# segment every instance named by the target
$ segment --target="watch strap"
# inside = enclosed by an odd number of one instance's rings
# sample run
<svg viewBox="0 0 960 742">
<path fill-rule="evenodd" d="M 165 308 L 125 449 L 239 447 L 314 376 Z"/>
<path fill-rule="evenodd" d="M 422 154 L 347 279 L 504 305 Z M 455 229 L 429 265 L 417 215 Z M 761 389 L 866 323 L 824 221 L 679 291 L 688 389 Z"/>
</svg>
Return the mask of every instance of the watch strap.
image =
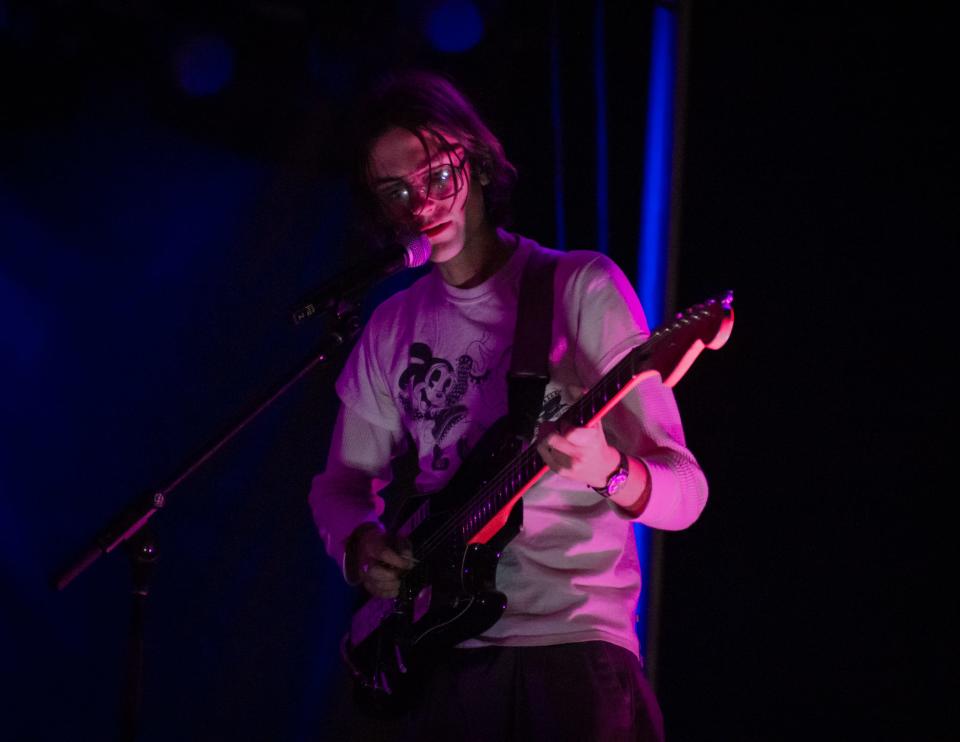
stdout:
<svg viewBox="0 0 960 742">
<path fill-rule="evenodd" d="M 590 487 L 596 492 L 603 497 L 608 498 L 615 493 L 610 491 L 611 484 L 616 480 L 619 480 L 619 485 L 615 490 L 619 490 L 625 482 L 629 473 L 629 460 L 627 456 L 624 452 L 620 451 L 620 460 L 617 467 L 614 470 L 607 478 L 605 485 L 602 488 Z"/>
</svg>

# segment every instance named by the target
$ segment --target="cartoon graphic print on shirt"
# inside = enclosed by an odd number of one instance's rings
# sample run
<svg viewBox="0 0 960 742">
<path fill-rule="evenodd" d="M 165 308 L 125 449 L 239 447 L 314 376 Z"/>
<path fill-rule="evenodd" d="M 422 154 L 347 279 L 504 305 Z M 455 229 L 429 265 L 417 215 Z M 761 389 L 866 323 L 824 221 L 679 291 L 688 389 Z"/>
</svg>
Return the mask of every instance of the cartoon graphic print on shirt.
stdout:
<svg viewBox="0 0 960 742">
<path fill-rule="evenodd" d="M 467 421 L 469 408 L 464 397 L 472 387 L 481 385 L 490 377 L 488 335 L 471 342 L 454 364 L 444 358 L 434 356 L 431 348 L 426 343 L 416 342 L 410 345 L 408 365 L 399 377 L 399 402 L 414 428 L 420 428 L 418 437 L 425 442 L 429 441 L 433 443 L 431 467 L 435 470 L 446 470 L 450 465 L 450 459 L 443 454 L 447 446 L 443 443 L 452 439 L 454 431 Z M 456 441 L 456 451 L 461 460 L 465 457 L 468 445 L 464 436 Z M 429 432 L 421 427 L 429 423 Z"/>
</svg>

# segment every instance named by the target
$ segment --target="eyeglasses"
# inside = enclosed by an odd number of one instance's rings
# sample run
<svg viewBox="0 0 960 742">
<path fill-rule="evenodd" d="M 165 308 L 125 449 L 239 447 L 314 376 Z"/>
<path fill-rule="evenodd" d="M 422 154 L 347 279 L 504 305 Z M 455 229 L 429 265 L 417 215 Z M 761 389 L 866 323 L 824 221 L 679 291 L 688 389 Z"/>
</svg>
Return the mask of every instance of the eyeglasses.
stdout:
<svg viewBox="0 0 960 742">
<path fill-rule="evenodd" d="M 445 200 L 455 197 L 463 186 L 463 171 L 466 165 L 466 158 L 457 163 L 453 162 L 454 153 L 450 153 L 451 161 L 432 166 L 421 175 L 410 181 L 398 178 L 390 181 L 375 191 L 376 196 L 387 215 L 394 218 L 403 218 L 419 214 L 428 200 Z"/>
</svg>

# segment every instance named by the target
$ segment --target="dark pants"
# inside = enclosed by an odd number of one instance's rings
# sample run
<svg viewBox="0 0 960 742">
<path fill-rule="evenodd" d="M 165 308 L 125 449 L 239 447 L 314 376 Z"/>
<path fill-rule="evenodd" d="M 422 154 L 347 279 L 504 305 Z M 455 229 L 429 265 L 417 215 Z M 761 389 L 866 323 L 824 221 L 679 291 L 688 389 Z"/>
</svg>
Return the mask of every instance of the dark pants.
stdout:
<svg viewBox="0 0 960 742">
<path fill-rule="evenodd" d="M 576 740 L 580 742 L 657 741 L 663 740 L 663 721 L 659 706 L 637 658 L 629 651 L 609 643 L 599 641 L 540 647 L 491 647 L 479 649 L 451 650 L 433 673 L 422 697 L 423 702 L 414 714 L 408 740 L 450 739 L 456 742 L 514 740 Z"/>
</svg>

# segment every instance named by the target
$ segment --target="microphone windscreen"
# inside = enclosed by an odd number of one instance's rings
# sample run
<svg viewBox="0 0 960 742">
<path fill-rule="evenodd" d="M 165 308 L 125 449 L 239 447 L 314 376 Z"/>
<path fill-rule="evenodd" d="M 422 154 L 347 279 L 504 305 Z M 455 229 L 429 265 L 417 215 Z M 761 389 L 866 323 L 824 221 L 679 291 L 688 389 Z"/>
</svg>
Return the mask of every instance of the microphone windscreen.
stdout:
<svg viewBox="0 0 960 742">
<path fill-rule="evenodd" d="M 401 243 L 405 249 L 404 262 L 406 268 L 417 268 L 427 263 L 431 254 L 431 245 L 428 238 L 422 234 L 412 234 L 401 237 Z"/>
</svg>

